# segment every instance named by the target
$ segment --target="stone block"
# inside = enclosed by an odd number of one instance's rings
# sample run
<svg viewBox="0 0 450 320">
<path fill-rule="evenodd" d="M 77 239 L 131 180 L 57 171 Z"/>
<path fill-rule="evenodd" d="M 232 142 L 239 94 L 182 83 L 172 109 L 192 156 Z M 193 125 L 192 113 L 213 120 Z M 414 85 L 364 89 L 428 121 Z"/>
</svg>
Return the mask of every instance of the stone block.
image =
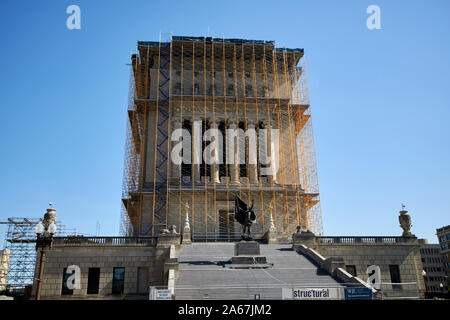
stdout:
<svg viewBox="0 0 450 320">
<path fill-rule="evenodd" d="M 158 236 L 157 242 L 157 246 L 159 247 L 161 246 L 166 247 L 172 245 L 179 245 L 180 243 L 180 238 L 181 240 L 180 234 L 176 233 L 160 233 Z"/>
<path fill-rule="evenodd" d="M 259 244 L 255 241 L 241 241 L 237 243 L 236 243 L 234 248 L 235 256 L 245 255 L 250 256 L 256 256 L 260 255 L 260 248 Z"/>
</svg>

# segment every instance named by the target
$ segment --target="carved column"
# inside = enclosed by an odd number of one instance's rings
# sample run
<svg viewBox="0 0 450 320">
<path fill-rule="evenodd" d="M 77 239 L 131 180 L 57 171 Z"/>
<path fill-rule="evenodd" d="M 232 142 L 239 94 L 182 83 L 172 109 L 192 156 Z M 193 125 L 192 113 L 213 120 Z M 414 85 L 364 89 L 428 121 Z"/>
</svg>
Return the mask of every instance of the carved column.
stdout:
<svg viewBox="0 0 450 320">
<path fill-rule="evenodd" d="M 247 132 L 248 130 L 249 134 L 252 129 L 254 132 L 255 140 L 249 139 L 248 152 L 248 167 L 247 165 L 248 171 L 249 169 L 248 175 L 250 182 L 250 183 L 254 184 L 258 183 L 258 177 L 257 156 L 257 142 L 256 127 L 256 123 L 253 121 L 247 121 Z M 255 144 L 256 145 L 251 145 L 251 144 Z"/>
<path fill-rule="evenodd" d="M 233 152 L 232 153 L 233 160 L 233 164 L 230 164 L 231 182 L 233 184 L 238 184 L 240 183 L 239 178 L 239 168 L 240 170 L 239 163 L 239 138 L 238 136 L 233 138 L 234 140 L 234 149 L 229 151 Z M 229 129 L 235 130 L 233 131 L 236 132 L 237 126 L 237 125 L 235 120 L 230 120 L 229 123 Z"/>
<path fill-rule="evenodd" d="M 172 159 L 172 153 L 169 158 L 171 162 L 171 168 L 172 166 L 171 174 L 172 172 L 172 177 L 175 178 L 179 179 L 181 175 L 181 163 L 179 164 L 173 161 L 177 159 Z M 172 132 L 173 132 L 178 129 L 181 129 L 181 121 L 178 117 L 172 121 Z M 180 139 L 176 141 L 172 141 L 172 146 L 171 150 L 173 150 L 174 146 L 179 143 L 182 138 L 180 138 Z M 182 161 L 182 155 L 179 155 L 181 159 Z"/>
<path fill-rule="evenodd" d="M 219 148 L 222 146 L 218 143 L 221 141 L 216 140 L 217 138 L 215 134 L 212 138 L 211 143 L 215 144 L 214 150 L 212 155 L 213 157 L 214 162 L 211 166 L 211 181 L 213 181 L 216 183 L 220 183 L 219 172 Z M 212 122 L 213 126 L 213 129 L 216 129 L 216 133 L 217 133 L 220 121 L 216 119 Z"/>
<path fill-rule="evenodd" d="M 194 180 L 194 182 L 199 183 L 201 178 L 200 177 L 200 166 L 202 159 L 202 152 L 203 154 L 202 146 L 202 142 L 203 136 L 201 124 L 202 124 L 202 119 L 199 117 L 193 117 L 192 130 L 192 169 Z M 200 126 L 196 125 L 200 122 Z"/>
<path fill-rule="evenodd" d="M 276 174 L 277 172 L 275 167 L 276 165 L 274 150 L 274 148 L 272 138 L 272 124 L 267 124 L 266 129 L 267 127 L 267 141 L 268 139 L 267 147 L 267 151 L 268 157 L 270 160 L 270 170 L 268 178 L 269 178 L 269 183 L 277 183 L 277 179 Z"/>
</svg>

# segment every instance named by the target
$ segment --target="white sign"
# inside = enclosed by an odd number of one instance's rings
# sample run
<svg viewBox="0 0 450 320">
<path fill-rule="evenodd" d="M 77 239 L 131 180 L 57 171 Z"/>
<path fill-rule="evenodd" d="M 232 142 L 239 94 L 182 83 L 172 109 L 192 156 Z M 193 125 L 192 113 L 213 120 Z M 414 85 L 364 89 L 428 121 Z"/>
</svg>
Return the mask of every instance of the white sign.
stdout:
<svg viewBox="0 0 450 320">
<path fill-rule="evenodd" d="M 339 297 L 338 292 L 338 288 L 282 288 L 282 299 L 310 300 L 338 299 Z"/>
<path fill-rule="evenodd" d="M 149 294 L 149 299 L 152 300 L 170 300 L 172 299 L 172 295 L 170 290 L 166 289 L 157 289 L 154 287 L 150 287 Z"/>
<path fill-rule="evenodd" d="M 158 290 L 158 288 L 155 293 L 155 300 L 171 300 L 171 291 L 166 289 L 162 290 Z"/>
</svg>

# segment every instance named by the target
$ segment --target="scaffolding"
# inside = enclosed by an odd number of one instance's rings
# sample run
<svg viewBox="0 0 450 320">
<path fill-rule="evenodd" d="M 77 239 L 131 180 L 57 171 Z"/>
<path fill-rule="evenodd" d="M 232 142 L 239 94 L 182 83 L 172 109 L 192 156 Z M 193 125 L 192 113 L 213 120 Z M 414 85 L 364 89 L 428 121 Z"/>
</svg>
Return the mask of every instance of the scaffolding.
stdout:
<svg viewBox="0 0 450 320">
<path fill-rule="evenodd" d="M 235 239 L 240 231 L 234 223 L 233 202 L 236 195 L 249 202 L 254 201 L 258 219 L 253 232 L 262 235 L 267 229 L 271 219 L 268 207 L 273 206 L 272 218 L 279 236 L 289 236 L 298 226 L 322 235 L 322 221 L 310 105 L 303 49 L 276 48 L 274 41 L 169 36 L 160 37 L 160 42 L 139 41 L 136 53 L 131 56 L 131 65 L 123 187 L 122 193 L 121 230 L 122 235 L 153 235 L 173 225 L 179 230 L 183 227 L 185 202 L 190 205 L 190 220 L 194 240 Z M 184 146 L 179 154 L 184 159 L 182 164 L 171 162 L 172 151 L 177 150 L 177 144 Z M 211 150 L 213 162 L 196 159 Z M 228 158 L 246 160 L 239 163 L 227 163 Z M 183 137 L 174 139 L 177 130 L 181 130 Z M 185 140 L 186 136 L 192 139 L 188 144 Z M 237 136 L 231 136 L 230 132 L 237 132 Z M 200 144 L 200 153 L 195 152 Z"/>
<path fill-rule="evenodd" d="M 10 251 L 9 268 L 7 276 L 7 293 L 15 295 L 19 295 L 24 293 L 24 288 L 33 284 L 36 259 L 36 235 L 35 228 L 40 219 L 34 218 L 28 218 L 10 217 L 6 223 L 1 223 L 7 225 L 7 229 L 4 244 L 4 248 Z M 76 234 L 74 229 L 70 229 L 57 220 L 57 229 L 56 236 L 64 236 Z"/>
</svg>

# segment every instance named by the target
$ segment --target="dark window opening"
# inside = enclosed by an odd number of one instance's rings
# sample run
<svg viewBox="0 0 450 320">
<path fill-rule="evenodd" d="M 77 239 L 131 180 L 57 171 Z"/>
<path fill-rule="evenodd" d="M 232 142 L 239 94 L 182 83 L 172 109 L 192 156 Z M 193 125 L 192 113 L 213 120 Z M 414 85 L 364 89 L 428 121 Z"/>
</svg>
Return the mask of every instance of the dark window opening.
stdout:
<svg viewBox="0 0 450 320">
<path fill-rule="evenodd" d="M 389 265 L 390 276 L 393 289 L 401 289 L 401 286 L 398 284 L 402 282 L 401 281 L 399 267 L 398 265 Z"/>
<path fill-rule="evenodd" d="M 88 275 L 88 281 L 87 294 L 98 294 L 99 290 L 100 270 L 100 268 L 89 268 Z"/>
<path fill-rule="evenodd" d="M 267 159 L 268 154 L 267 152 L 267 146 L 268 132 L 266 129 L 266 139 L 262 139 L 261 134 L 262 134 L 260 130 L 265 128 L 263 122 L 259 122 L 258 125 L 258 130 L 257 134 L 258 142 L 258 163 L 260 163 L 259 168 L 258 176 L 263 177 L 267 177 L 267 170 L 265 170 L 271 166 L 267 164 L 263 164 L 261 156 L 264 152 L 265 154 Z M 260 136 L 262 140 L 262 144 L 261 145 L 259 140 Z M 269 160 L 265 159 L 264 161 L 265 163 Z M 262 150 L 261 147 L 262 147 L 266 150 Z"/>
<path fill-rule="evenodd" d="M 125 268 L 121 267 L 118 267 L 113 269 L 113 273 L 112 292 L 114 294 L 119 294 L 123 293 L 124 289 L 124 282 Z"/>
<path fill-rule="evenodd" d="M 346 271 L 353 276 L 357 277 L 355 276 L 357 276 L 356 270 L 356 266 L 354 265 L 347 265 L 346 267 Z"/>
<path fill-rule="evenodd" d="M 218 128 L 223 137 L 222 146 L 223 158 L 224 160 L 219 165 L 219 177 L 222 177 L 227 176 L 226 157 L 227 156 L 226 149 L 226 138 L 227 140 L 226 133 L 226 129 L 225 122 L 223 121 L 219 123 L 219 127 Z"/>
<path fill-rule="evenodd" d="M 240 163 L 239 166 L 240 177 L 247 177 L 246 157 L 246 153 L 244 152 L 239 154 L 245 158 L 243 159 L 240 158 L 239 161 L 240 161 L 244 160 L 244 164 Z M 239 153 L 240 151 L 240 150 L 244 150 L 246 149 L 245 146 L 246 141 L 245 137 L 242 137 L 242 140 L 238 135 L 239 143 Z M 245 133 L 245 123 L 243 122 L 239 122 L 239 129 L 242 129 Z"/>
<path fill-rule="evenodd" d="M 192 166 L 191 164 L 182 162 L 181 167 L 181 175 L 184 176 L 191 177 L 192 173 Z M 191 124 L 189 120 L 185 120 L 184 122 L 183 120 L 182 128 L 187 130 L 190 134 L 192 138 L 192 129 Z M 182 153 L 182 157 L 185 151 L 183 147 Z M 192 157 L 192 155 L 191 154 L 188 158 L 188 159 Z"/>
</svg>

